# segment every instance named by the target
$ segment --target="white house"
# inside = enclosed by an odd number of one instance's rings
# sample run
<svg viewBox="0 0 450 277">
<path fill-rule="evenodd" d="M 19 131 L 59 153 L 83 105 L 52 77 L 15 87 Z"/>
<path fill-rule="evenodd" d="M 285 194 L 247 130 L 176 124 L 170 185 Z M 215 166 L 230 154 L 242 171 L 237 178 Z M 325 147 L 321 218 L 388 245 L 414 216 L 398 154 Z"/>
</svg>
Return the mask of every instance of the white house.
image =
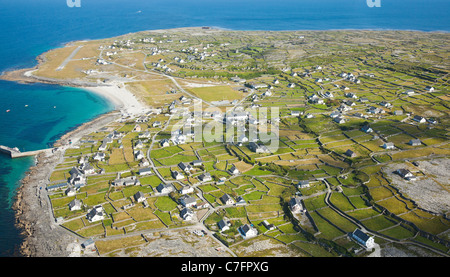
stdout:
<svg viewBox="0 0 450 277">
<path fill-rule="evenodd" d="M 252 151 L 256 153 L 270 153 L 270 151 L 266 146 L 262 144 L 258 144 L 254 142 L 250 142 L 248 146 L 248 148 Z"/>
<path fill-rule="evenodd" d="M 173 191 L 174 191 L 174 189 L 173 185 L 169 184 L 159 183 L 161 184 L 156 187 L 158 188 L 156 188 L 159 193 L 163 194 L 167 194 Z"/>
<path fill-rule="evenodd" d="M 296 213 L 303 212 L 304 210 L 303 206 L 299 197 L 295 197 L 291 198 L 288 204 L 289 204 L 289 208 L 291 209 L 292 213 Z"/>
<path fill-rule="evenodd" d="M 133 132 L 141 132 L 142 130 L 141 126 L 137 124 L 136 124 L 133 130 Z"/>
<path fill-rule="evenodd" d="M 141 191 L 139 191 L 135 194 L 134 195 L 135 202 L 136 201 L 139 203 L 145 201 L 146 199 L 144 195 Z"/>
<path fill-rule="evenodd" d="M 187 173 L 189 173 L 192 169 L 193 171 L 193 167 L 188 163 L 180 162 L 178 165 L 179 168 L 183 171 Z"/>
<path fill-rule="evenodd" d="M 424 89 L 428 92 L 434 92 L 435 90 L 435 88 L 430 86 L 428 86 Z"/>
<path fill-rule="evenodd" d="M 188 208 L 196 205 L 197 203 L 197 202 L 196 198 L 191 196 L 186 195 L 180 198 L 180 202 L 184 207 L 188 207 Z"/>
<path fill-rule="evenodd" d="M 183 174 L 177 171 L 172 171 L 172 177 L 177 180 L 181 180 L 185 178 Z"/>
<path fill-rule="evenodd" d="M 135 160 L 140 160 L 144 158 L 145 158 L 144 152 L 140 150 L 134 152 L 135 158 Z"/>
<path fill-rule="evenodd" d="M 395 148 L 394 143 L 390 142 L 384 144 L 383 145 L 382 147 L 386 149 L 393 149 Z"/>
<path fill-rule="evenodd" d="M 349 148 L 345 153 L 345 155 L 352 158 L 357 156 L 357 154 L 351 150 Z"/>
<path fill-rule="evenodd" d="M 240 226 L 238 229 L 244 239 L 248 239 L 251 238 L 256 237 L 258 233 L 257 230 L 248 224 L 247 224 Z"/>
<path fill-rule="evenodd" d="M 418 115 L 415 115 L 413 119 L 415 121 L 421 123 L 425 123 L 426 121 L 427 120 L 423 117 Z"/>
<path fill-rule="evenodd" d="M 105 153 L 99 152 L 98 152 L 93 155 L 93 159 L 99 161 L 104 161 L 106 156 Z"/>
<path fill-rule="evenodd" d="M 184 186 L 179 190 L 180 194 L 182 194 L 183 195 L 194 192 L 194 188 L 190 186 Z"/>
<path fill-rule="evenodd" d="M 328 92 L 325 92 L 324 97 L 327 98 L 333 98 L 334 96 L 330 91 L 326 91 Z"/>
<path fill-rule="evenodd" d="M 231 173 L 229 174 L 236 175 L 240 173 L 238 169 L 233 165 L 228 171 Z"/>
<path fill-rule="evenodd" d="M 124 186 L 139 185 L 140 183 L 138 179 L 134 176 L 129 176 L 131 177 L 124 178 L 120 178 L 116 179 L 112 182 L 112 186 Z"/>
<path fill-rule="evenodd" d="M 414 95 L 415 94 L 414 90 L 408 89 L 410 90 L 407 90 L 403 93 L 409 96 Z"/>
<path fill-rule="evenodd" d="M 334 121 L 339 124 L 341 124 L 345 123 L 345 119 L 339 116 L 335 118 L 334 117 Z"/>
<path fill-rule="evenodd" d="M 199 180 L 203 182 L 207 182 L 212 180 L 212 177 L 210 173 L 208 172 L 201 174 L 198 178 Z"/>
<path fill-rule="evenodd" d="M 74 184 L 72 185 L 83 184 L 86 182 L 86 179 L 84 175 L 78 168 L 74 167 L 69 172 L 71 175 L 69 179 L 69 183 Z"/>
<path fill-rule="evenodd" d="M 171 138 L 172 141 L 175 145 L 182 144 L 186 143 L 186 136 L 181 134 L 173 136 Z"/>
<path fill-rule="evenodd" d="M 407 169 L 399 169 L 395 172 L 403 178 L 409 180 L 410 178 L 414 178 L 415 176 Z"/>
<path fill-rule="evenodd" d="M 160 146 L 162 147 L 166 147 L 170 146 L 169 141 L 168 139 L 162 139 L 160 142 Z"/>
<path fill-rule="evenodd" d="M 218 222 L 218 226 L 221 231 L 225 231 L 230 229 L 229 228 L 231 225 L 230 221 L 226 221 L 223 219 Z"/>
<path fill-rule="evenodd" d="M 134 148 L 136 149 L 140 149 L 144 147 L 144 145 L 142 141 L 140 140 L 138 140 L 135 144 Z"/>
<path fill-rule="evenodd" d="M 75 188 L 76 187 L 70 187 L 66 189 L 65 192 L 66 196 L 70 197 L 76 195 L 76 191 L 77 192 Z"/>
<path fill-rule="evenodd" d="M 90 223 L 98 221 L 103 220 L 105 215 L 103 209 L 101 205 L 99 205 L 94 207 L 87 213 L 86 217 Z"/>
<path fill-rule="evenodd" d="M 365 125 L 361 128 L 361 132 L 362 131 L 366 133 L 370 133 L 374 131 L 373 130 L 370 126 L 369 128 L 369 125 Z"/>
<path fill-rule="evenodd" d="M 141 168 L 143 169 L 139 169 L 139 175 L 143 176 L 151 174 L 152 172 L 151 168 Z"/>
<path fill-rule="evenodd" d="M 420 139 L 411 139 L 408 144 L 412 146 L 420 146 L 422 143 Z"/>
<path fill-rule="evenodd" d="M 363 232 L 359 229 L 357 229 L 351 234 L 351 238 L 355 240 L 356 242 L 364 247 L 369 249 L 374 247 L 375 245 L 374 238 L 369 236 Z"/>
<path fill-rule="evenodd" d="M 101 151 L 105 151 L 107 148 L 107 143 L 104 143 L 104 142 L 99 146 L 98 150 Z"/>
<path fill-rule="evenodd" d="M 310 187 L 310 182 L 307 180 L 301 180 L 303 181 L 299 181 L 298 186 L 298 188 L 306 188 Z"/>
<path fill-rule="evenodd" d="M 192 166 L 196 167 L 197 166 L 202 166 L 203 164 L 204 163 L 200 160 L 195 160 L 191 162 Z"/>
<path fill-rule="evenodd" d="M 181 210 L 180 214 L 183 219 L 184 220 L 188 221 L 192 220 L 194 216 L 194 212 L 190 209 L 186 207 L 182 210 Z"/>
<path fill-rule="evenodd" d="M 296 116 L 297 118 L 300 114 L 300 111 L 296 111 L 295 110 L 291 111 L 291 116 Z"/>
<path fill-rule="evenodd" d="M 357 98 L 356 94 L 355 94 L 351 92 L 347 93 L 344 95 L 349 98 L 357 99 Z"/>
<path fill-rule="evenodd" d="M 266 229 L 271 230 L 275 229 L 275 225 L 274 224 L 270 224 L 267 220 L 264 220 L 262 223 Z"/>
<path fill-rule="evenodd" d="M 82 204 L 81 200 L 75 199 L 73 200 L 68 204 L 70 211 L 72 211 L 81 210 Z"/>
<path fill-rule="evenodd" d="M 231 205 L 235 203 L 235 202 L 229 195 L 225 193 L 221 198 L 220 196 L 220 200 L 226 205 Z"/>
</svg>

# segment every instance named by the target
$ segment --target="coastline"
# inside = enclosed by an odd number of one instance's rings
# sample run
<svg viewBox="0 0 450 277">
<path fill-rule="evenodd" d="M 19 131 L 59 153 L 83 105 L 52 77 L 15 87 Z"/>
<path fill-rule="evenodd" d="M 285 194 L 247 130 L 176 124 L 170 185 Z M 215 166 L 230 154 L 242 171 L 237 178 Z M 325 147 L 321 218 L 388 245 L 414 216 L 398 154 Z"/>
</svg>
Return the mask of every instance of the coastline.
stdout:
<svg viewBox="0 0 450 277">
<path fill-rule="evenodd" d="M 113 111 L 103 114 L 69 131 L 60 137 L 54 144 L 54 151 L 50 154 L 41 153 L 35 157 L 35 164 L 29 168 L 24 177 L 20 182 L 21 184 L 17 191 L 12 208 L 15 212 L 16 226 L 24 238 L 19 250 L 20 255 L 27 257 L 80 256 L 77 245 L 86 239 L 76 235 L 56 224 L 45 188 L 46 182 L 50 177 L 56 165 L 63 161 L 65 151 L 71 145 L 77 144 L 82 137 L 101 128 L 125 114 L 135 115 L 145 111 L 146 105 L 137 99 L 124 85 L 119 83 L 95 84 L 58 80 L 41 79 L 31 74 L 39 65 L 34 68 L 22 69 L 2 74 L 1 79 L 23 83 L 47 83 L 64 86 L 78 87 L 107 99 L 114 107 Z"/>
<path fill-rule="evenodd" d="M 114 112 L 104 114 L 95 119 L 85 123 L 75 129 L 64 134 L 54 145 L 59 149 L 50 155 L 40 155 L 36 157 L 36 165 L 31 167 L 27 175 L 22 181 L 22 185 L 18 191 L 16 203 L 14 205 L 17 212 L 17 223 L 23 231 L 25 238 L 21 251 L 25 256 L 64 256 L 77 255 L 72 250 L 62 248 L 65 246 L 77 244 L 84 239 L 59 226 L 54 221 L 52 213 L 51 204 L 45 190 L 45 183 L 48 179 L 53 169 L 63 158 L 69 139 L 74 143 L 78 142 L 82 135 L 92 132 L 110 122 L 117 116 L 125 114 L 138 114 L 146 107 L 121 83 L 93 84 L 82 84 L 64 80 L 60 81 L 60 84 L 56 79 L 53 84 L 62 85 L 73 86 L 81 88 L 97 94 L 109 100 L 114 106 Z M 21 74 L 16 72 L 18 79 L 22 78 L 26 82 L 52 82 L 48 80 L 41 80 L 32 75 L 33 69 L 23 69 Z"/>
</svg>

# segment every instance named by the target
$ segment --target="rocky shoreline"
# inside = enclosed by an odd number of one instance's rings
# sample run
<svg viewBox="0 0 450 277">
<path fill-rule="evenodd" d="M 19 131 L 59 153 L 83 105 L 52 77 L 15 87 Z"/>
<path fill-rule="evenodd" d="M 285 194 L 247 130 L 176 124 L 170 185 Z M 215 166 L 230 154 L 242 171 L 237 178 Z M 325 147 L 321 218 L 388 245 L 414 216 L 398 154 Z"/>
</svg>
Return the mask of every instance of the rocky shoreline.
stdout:
<svg viewBox="0 0 450 277">
<path fill-rule="evenodd" d="M 100 128 L 114 120 L 118 117 L 118 113 L 114 111 L 100 116 L 93 120 L 84 124 L 62 136 L 54 145 L 55 149 L 54 153 L 48 154 L 42 153 L 36 157 L 36 163 L 29 170 L 21 181 L 21 185 L 18 189 L 12 209 L 15 211 L 16 223 L 16 227 L 21 230 L 21 234 L 24 238 L 23 242 L 19 250 L 20 255 L 26 257 L 65 257 L 70 255 L 71 251 L 68 246 L 74 243 L 80 244 L 84 239 L 70 232 L 56 224 L 52 212 L 51 204 L 47 195 L 46 187 L 46 183 L 56 165 L 63 161 L 65 151 L 69 145 L 69 140 L 75 143 L 84 135 L 88 134 Z"/>
<path fill-rule="evenodd" d="M 101 84 L 76 80 L 63 80 L 40 77 L 32 74 L 42 64 L 46 62 L 45 52 L 37 57 L 38 63 L 35 67 L 4 72 L 0 75 L 0 79 L 26 84 L 37 83 L 51 84 L 63 86 L 80 87 L 108 98 L 115 107 L 114 111 L 101 115 L 94 119 L 79 126 L 65 134 L 54 144 L 55 150 L 50 154 L 41 154 L 36 157 L 35 166 L 30 167 L 25 176 L 21 181 L 21 185 L 18 189 L 12 207 L 15 213 L 16 225 L 24 239 L 19 251 L 20 255 L 28 257 L 43 257 L 66 256 L 71 254 L 67 246 L 84 239 L 73 234 L 56 224 L 52 212 L 51 204 L 47 195 L 45 188 L 53 170 L 57 164 L 63 161 L 65 151 L 70 144 L 76 144 L 82 136 L 96 131 L 119 117 L 121 111 L 129 112 L 135 110 L 139 103 L 138 99 L 129 99 L 135 97 L 126 91 L 118 95 L 115 87 L 110 84 Z"/>
</svg>

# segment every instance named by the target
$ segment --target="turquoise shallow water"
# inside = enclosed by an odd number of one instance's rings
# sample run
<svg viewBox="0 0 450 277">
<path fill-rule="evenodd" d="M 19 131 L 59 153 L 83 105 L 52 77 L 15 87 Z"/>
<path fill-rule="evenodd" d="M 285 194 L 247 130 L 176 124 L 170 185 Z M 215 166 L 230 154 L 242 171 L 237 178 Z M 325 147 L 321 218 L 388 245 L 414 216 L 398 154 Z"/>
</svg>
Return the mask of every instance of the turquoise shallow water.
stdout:
<svg viewBox="0 0 450 277">
<path fill-rule="evenodd" d="M 31 67 L 36 64 L 35 57 L 39 54 L 73 40 L 106 38 L 136 31 L 197 26 L 211 26 L 236 30 L 318 30 L 341 29 L 392 29 L 448 32 L 450 28 L 450 0 L 381 0 L 382 8 L 368 8 L 365 0 L 204 0 L 81 0 L 81 8 L 68 8 L 65 0 L 0 0 L 0 72 L 10 69 Z M 79 89 L 40 84 L 22 85 L 10 82 L 0 81 L 0 144 L 19 147 L 22 151 L 48 147 L 62 135 L 76 126 L 112 109 L 111 105 L 102 98 Z M 22 240 L 14 226 L 14 217 L 11 207 L 19 182 L 28 168 L 33 164 L 34 158 L 26 158 L 15 160 L 0 155 L 0 242 L 0 256 L 12 256 Z"/>
<path fill-rule="evenodd" d="M 0 82 L 0 86 L 4 91 L 0 105 L 0 144 L 18 148 L 22 151 L 26 151 L 47 148 L 65 133 L 79 125 L 92 119 L 101 114 L 111 111 L 114 106 L 102 98 L 80 89 L 60 86 L 36 84 L 32 85 L 23 85 L 12 82 Z M 21 183 L 17 182 L 22 179 L 27 169 L 34 164 L 34 157 L 21 158 L 12 160 L 7 155 L 0 155 L 0 227 L 4 227 L 0 237 L 0 245 L 5 251 L 0 252 L 0 255 L 13 255 L 14 248 L 21 239 L 14 227 L 14 216 L 11 208 L 16 190 Z"/>
</svg>

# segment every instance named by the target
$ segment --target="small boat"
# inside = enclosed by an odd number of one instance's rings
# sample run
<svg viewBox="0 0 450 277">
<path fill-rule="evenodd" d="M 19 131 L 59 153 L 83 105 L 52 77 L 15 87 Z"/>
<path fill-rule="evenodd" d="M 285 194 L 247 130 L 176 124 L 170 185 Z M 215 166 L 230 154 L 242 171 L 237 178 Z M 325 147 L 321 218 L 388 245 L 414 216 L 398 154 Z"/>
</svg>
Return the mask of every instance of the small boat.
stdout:
<svg viewBox="0 0 450 277">
<path fill-rule="evenodd" d="M 25 105 L 25 107 L 28 107 L 28 105 Z"/>
<path fill-rule="evenodd" d="M 7 112 L 7 113 L 11 111 L 9 109 L 5 111 Z"/>
</svg>

